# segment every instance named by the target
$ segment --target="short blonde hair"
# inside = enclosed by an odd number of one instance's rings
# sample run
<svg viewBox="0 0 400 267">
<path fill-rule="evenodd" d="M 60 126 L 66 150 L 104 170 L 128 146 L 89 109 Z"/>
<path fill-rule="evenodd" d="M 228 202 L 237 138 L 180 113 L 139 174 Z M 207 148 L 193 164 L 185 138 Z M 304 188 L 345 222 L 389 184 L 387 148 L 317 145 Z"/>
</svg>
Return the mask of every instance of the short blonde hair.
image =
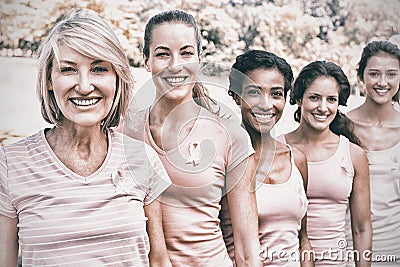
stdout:
<svg viewBox="0 0 400 267">
<path fill-rule="evenodd" d="M 41 103 L 41 112 L 44 119 L 48 122 L 56 125 L 60 123 L 61 112 L 56 102 L 53 91 L 49 90 L 52 86 L 51 81 L 51 75 L 54 58 L 58 61 L 59 55 L 59 46 L 66 45 L 80 53 L 86 56 L 110 62 L 117 75 L 116 88 L 113 104 L 109 113 L 102 122 L 102 128 L 104 129 L 118 125 L 121 115 L 124 115 L 131 99 L 133 87 L 133 79 L 128 60 L 118 39 L 110 25 L 95 12 L 91 10 L 81 9 L 72 9 L 65 17 L 54 26 L 43 43 L 39 50 L 38 65 L 37 94 Z"/>
</svg>

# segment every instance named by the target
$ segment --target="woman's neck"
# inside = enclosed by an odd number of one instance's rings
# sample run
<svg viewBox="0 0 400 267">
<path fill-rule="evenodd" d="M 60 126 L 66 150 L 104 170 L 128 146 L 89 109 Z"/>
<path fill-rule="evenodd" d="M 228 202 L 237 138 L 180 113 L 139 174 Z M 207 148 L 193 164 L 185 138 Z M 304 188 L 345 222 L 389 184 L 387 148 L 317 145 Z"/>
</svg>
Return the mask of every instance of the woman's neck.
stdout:
<svg viewBox="0 0 400 267">
<path fill-rule="evenodd" d="M 60 150 L 56 148 L 62 148 L 69 151 L 75 151 L 80 152 L 83 154 L 89 153 L 89 155 L 91 151 L 98 151 L 100 147 L 107 148 L 107 137 L 105 133 L 99 125 L 91 127 L 85 127 L 65 124 L 54 127 L 46 133 L 46 138 L 53 150 Z"/>
<path fill-rule="evenodd" d="M 167 122 L 177 124 L 184 124 L 198 116 L 200 108 L 194 101 L 193 99 L 188 100 L 184 102 L 176 102 L 168 100 L 163 100 L 161 99 L 155 103 L 151 108 L 150 113 L 150 118 L 149 125 L 163 125 Z"/>
<path fill-rule="evenodd" d="M 149 118 L 149 122 L 148 122 L 151 135 L 156 145 L 161 149 L 167 151 L 176 148 L 190 133 L 198 118 L 201 107 L 195 103 L 193 99 L 192 99 L 178 105 L 174 105 L 160 101 L 161 102 L 156 102 L 150 111 Z"/>
<path fill-rule="evenodd" d="M 261 133 L 257 131 L 252 127 L 243 122 L 244 125 L 249 135 L 254 149 L 258 155 L 265 153 L 265 151 L 271 151 L 275 150 L 275 146 L 276 142 L 274 138 L 270 135 L 270 132 L 265 133 Z"/>
<path fill-rule="evenodd" d="M 335 135 L 329 128 L 329 127 L 323 130 L 317 130 L 311 127 L 305 123 L 304 122 L 300 122 L 299 127 L 292 133 L 295 135 L 300 138 L 299 139 L 300 143 L 309 144 L 320 144 L 324 141 Z"/>
<path fill-rule="evenodd" d="M 365 120 L 367 122 L 375 123 L 381 125 L 381 124 L 394 119 L 398 117 L 398 111 L 396 111 L 394 107 L 392 102 L 388 102 L 384 104 L 378 104 L 370 99 L 368 97 L 365 102 L 360 107 L 360 114 L 367 114 L 367 116 L 363 116 L 359 119 Z"/>
<path fill-rule="evenodd" d="M 53 128 L 46 132 L 46 139 L 55 154 L 64 165 L 75 173 L 82 176 L 86 177 L 97 171 L 103 163 L 107 155 L 108 147 L 108 142 L 106 133 L 102 131 L 100 125 L 96 127 L 79 127 L 71 125 L 61 125 Z"/>
</svg>

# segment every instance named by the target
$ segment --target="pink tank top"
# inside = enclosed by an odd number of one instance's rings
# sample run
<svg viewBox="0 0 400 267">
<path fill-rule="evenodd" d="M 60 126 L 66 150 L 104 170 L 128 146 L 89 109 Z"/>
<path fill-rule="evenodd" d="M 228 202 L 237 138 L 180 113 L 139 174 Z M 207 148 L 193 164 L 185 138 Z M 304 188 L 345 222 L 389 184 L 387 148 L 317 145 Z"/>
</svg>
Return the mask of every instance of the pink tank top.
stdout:
<svg viewBox="0 0 400 267">
<path fill-rule="evenodd" d="M 375 151 L 366 151 L 368 159 L 370 172 L 371 208 L 371 219 L 373 231 L 372 241 L 373 255 L 373 261 L 371 266 L 394 266 L 393 257 L 395 258 L 395 262 L 400 262 L 400 170 L 400 142 L 394 146 L 385 150 Z M 353 249 L 353 243 L 351 231 L 350 213 L 347 209 L 346 234 L 349 250 Z M 347 266 L 354 266 L 353 260 Z M 380 262 L 381 259 L 385 259 L 385 261 Z"/>
<path fill-rule="evenodd" d="M 371 185 L 371 215 L 373 230 L 373 251 L 375 255 L 395 255 L 397 262 L 400 262 L 400 142 L 395 147 L 380 151 L 367 151 L 367 156 L 369 161 Z"/>
<path fill-rule="evenodd" d="M 295 164 L 291 147 L 289 146 L 291 153 L 291 174 L 288 180 L 281 184 L 266 184 L 261 181 L 257 183 L 257 189 L 256 193 L 257 197 L 259 232 L 259 239 L 263 251 L 260 253 L 259 257 L 264 260 L 264 266 L 300 266 L 299 257 L 299 245 L 298 232 L 301 226 L 301 221 L 306 212 L 308 203 L 305 192 L 301 174 Z M 234 258 L 234 249 L 232 229 L 229 218 L 226 217 L 223 221 L 223 227 L 224 237 L 230 257 Z"/>
<path fill-rule="evenodd" d="M 340 136 L 339 144 L 337 149 L 333 156 L 326 160 L 317 162 L 308 162 L 308 188 L 307 193 L 309 204 L 307 215 L 307 228 L 308 236 L 315 254 L 315 266 L 326 266 L 330 265 L 345 266 L 346 262 L 346 245 L 345 225 L 346 209 L 348 204 L 353 182 L 354 172 L 349 149 L 349 141 L 345 136 Z"/>
</svg>

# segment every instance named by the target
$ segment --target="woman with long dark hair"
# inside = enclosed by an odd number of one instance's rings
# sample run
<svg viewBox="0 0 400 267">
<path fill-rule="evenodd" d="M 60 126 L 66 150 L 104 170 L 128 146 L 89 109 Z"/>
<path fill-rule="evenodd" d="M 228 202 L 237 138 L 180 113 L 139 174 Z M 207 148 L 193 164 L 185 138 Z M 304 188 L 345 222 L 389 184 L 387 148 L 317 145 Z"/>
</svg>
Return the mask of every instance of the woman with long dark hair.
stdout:
<svg viewBox="0 0 400 267">
<path fill-rule="evenodd" d="M 290 103 L 299 105 L 295 115 L 295 120 L 300 123 L 298 128 L 294 131 L 285 135 L 284 138 L 287 143 L 300 149 L 307 156 L 309 177 L 307 194 L 309 202 L 307 214 L 307 226 L 308 236 L 315 253 L 315 266 L 345 266 L 347 260 L 346 250 L 345 221 L 347 205 L 350 209 L 354 247 L 359 253 L 360 259 L 356 262 L 356 266 L 369 266 L 370 262 L 364 256 L 371 248 L 371 238 L 372 234 L 370 212 L 369 174 L 367 159 L 358 139 L 353 132 L 351 121 L 338 110 L 339 105 L 345 105 L 350 94 L 350 84 L 345 74 L 339 66 L 331 62 L 316 61 L 309 64 L 302 69 L 295 81 L 290 96 Z M 325 251 L 336 251 L 336 254 L 329 254 Z"/>
<path fill-rule="evenodd" d="M 371 191 L 371 207 L 373 234 L 373 255 L 394 255 L 397 262 L 400 261 L 400 143 L 400 112 L 396 110 L 394 105 L 399 103 L 400 63 L 400 50 L 397 45 L 387 41 L 374 41 L 367 44 L 364 48 L 357 69 L 357 76 L 366 93 L 366 98 L 363 104 L 347 114 L 353 122 L 355 131 L 362 141 L 367 154 L 370 169 Z M 373 262 L 373 266 L 386 263 Z"/>
</svg>

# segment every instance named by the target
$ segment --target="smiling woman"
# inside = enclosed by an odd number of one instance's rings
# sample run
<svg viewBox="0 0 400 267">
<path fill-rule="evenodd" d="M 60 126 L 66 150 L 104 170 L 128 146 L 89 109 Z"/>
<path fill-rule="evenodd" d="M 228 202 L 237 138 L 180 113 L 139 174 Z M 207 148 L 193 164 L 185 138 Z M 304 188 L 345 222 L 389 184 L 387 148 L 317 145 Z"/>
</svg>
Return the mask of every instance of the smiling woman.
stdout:
<svg viewBox="0 0 400 267">
<path fill-rule="evenodd" d="M 367 94 L 365 102 L 359 107 L 351 111 L 348 115 L 354 122 L 356 131 L 365 146 L 368 158 L 371 178 L 371 201 L 373 236 L 373 251 L 375 255 L 395 255 L 396 261 L 400 261 L 400 234 L 398 230 L 400 226 L 400 128 L 400 112 L 394 108 L 399 102 L 400 72 L 400 50 L 397 45 L 387 41 L 372 41 L 365 46 L 358 65 L 357 74 L 359 79 Z M 377 262 L 372 266 L 379 266 Z"/>
<path fill-rule="evenodd" d="M 284 59 L 272 53 L 261 50 L 250 50 L 236 58 L 229 75 L 229 93 L 240 108 L 242 115 L 242 122 L 250 136 L 255 153 L 255 157 L 258 164 L 256 172 L 257 184 L 256 194 L 259 226 L 258 235 L 263 250 L 259 254 L 264 266 L 308 267 L 313 266 L 311 259 L 293 259 L 288 255 L 299 255 L 302 251 L 311 250 L 306 230 L 306 211 L 308 202 L 306 198 L 307 180 L 307 161 L 304 155 L 298 150 L 271 137 L 271 130 L 282 117 L 287 93 L 292 88 L 293 74 L 291 67 Z M 235 247 L 230 216 L 224 205 L 220 217 L 224 238 L 230 257 L 234 259 Z"/>
<path fill-rule="evenodd" d="M 74 49 L 66 45 L 62 45 L 58 48 L 59 52 L 58 58 L 53 58 L 53 66 L 51 74 L 51 88 L 49 88 L 52 92 L 60 110 L 59 120 L 64 129 L 70 125 L 76 125 L 89 126 L 99 124 L 109 114 L 113 104 L 117 76 L 111 63 L 82 55 Z"/>
<path fill-rule="evenodd" d="M 170 180 L 155 152 L 142 142 L 127 137 L 113 130 L 126 110 L 130 99 L 133 82 L 128 61 L 118 40 L 108 23 L 91 10 L 72 10 L 67 16 L 55 25 L 44 42 L 39 52 L 37 92 L 40 100 L 44 119 L 55 127 L 45 129 L 16 143 L 0 148 L 0 233 L 0 266 L 16 266 L 19 244 L 23 266 L 64 266 L 78 263 L 87 266 L 119 265 L 123 263 L 130 266 L 170 265 L 163 237 L 159 203 L 155 199 L 170 185 Z"/>
<path fill-rule="evenodd" d="M 338 247 L 338 241 L 346 239 L 345 221 L 347 207 L 349 207 L 351 218 L 351 224 L 355 248 L 361 256 L 365 251 L 371 250 L 371 240 L 372 234 L 371 223 L 368 162 L 364 151 L 358 146 L 360 142 L 353 132 L 351 121 L 339 111 L 339 105 L 345 105 L 350 94 L 350 84 L 345 74 L 339 66 L 331 62 L 316 61 L 309 64 L 302 69 L 295 81 L 290 96 L 290 104 L 297 104 L 298 108 L 295 114 L 295 118 L 300 124 L 296 130 L 282 137 L 286 142 L 298 148 L 306 155 L 308 162 L 308 189 L 307 194 L 309 202 L 307 213 L 307 227 L 308 235 L 311 245 L 318 256 L 314 266 L 346 266 L 345 247 Z M 369 260 L 364 257 L 356 262 L 356 266 L 370 266 Z M 332 249 L 339 252 L 335 255 L 327 256 L 323 253 Z"/>
<path fill-rule="evenodd" d="M 150 51 L 149 56 L 145 58 L 145 68 L 152 74 L 154 83 L 157 89 L 156 94 L 156 98 L 160 100 L 164 97 L 176 101 L 186 101 L 192 98 L 192 89 L 195 83 L 200 64 L 199 56 L 196 45 L 193 41 L 193 29 L 189 26 L 182 24 L 165 24 L 157 26 L 153 31 L 152 43 L 150 46 Z"/>
<path fill-rule="evenodd" d="M 171 261 L 174 266 L 213 266 L 229 267 L 233 265 L 226 250 L 219 225 L 219 215 L 222 197 L 227 197 L 232 218 L 237 251 L 235 260 L 238 266 L 260 266 L 261 263 L 256 256 L 259 249 L 253 175 L 254 169 L 253 150 L 246 132 L 235 121 L 222 118 L 210 110 L 214 101 L 208 97 L 208 91 L 197 80 L 200 62 L 201 40 L 195 19 L 188 13 L 178 10 L 173 10 L 160 13 L 152 17 L 148 22 L 145 29 L 143 54 L 147 71 L 151 72 L 156 90 L 156 99 L 150 108 L 136 112 L 131 112 L 123 127 L 124 133 L 147 143 L 157 151 L 173 183 L 162 195 L 162 213 L 166 244 Z"/>
</svg>

